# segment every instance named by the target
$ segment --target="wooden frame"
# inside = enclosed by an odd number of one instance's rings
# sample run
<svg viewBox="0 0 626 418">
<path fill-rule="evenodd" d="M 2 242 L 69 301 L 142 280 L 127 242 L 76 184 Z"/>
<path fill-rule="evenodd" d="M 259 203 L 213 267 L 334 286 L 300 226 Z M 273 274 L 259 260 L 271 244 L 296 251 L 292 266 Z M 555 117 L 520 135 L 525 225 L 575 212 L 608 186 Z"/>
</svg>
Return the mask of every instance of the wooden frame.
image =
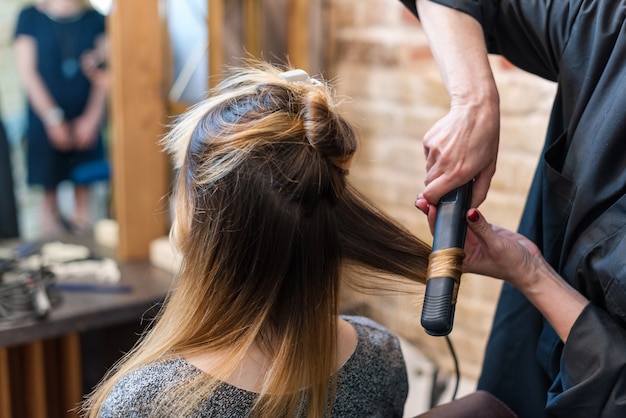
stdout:
<svg viewBox="0 0 626 418">
<path fill-rule="evenodd" d="M 287 49 L 289 56 L 291 65 L 296 68 L 300 68 L 310 72 L 310 39 L 309 16 L 310 0 L 290 0 L 288 6 L 287 30 L 288 36 Z"/>
<path fill-rule="evenodd" d="M 10 390 L 11 386 L 10 382 L 9 365 L 10 367 L 8 349 L 4 348 L 0 348 L 0 418 L 10 418 L 12 409 L 11 402 L 11 392 Z"/>
<path fill-rule="evenodd" d="M 165 78 L 164 23 L 161 17 L 158 0 L 117 1 L 109 18 L 108 27 L 111 49 L 112 88 L 111 93 L 111 115 L 113 138 L 113 188 L 114 214 L 119 226 L 118 257 L 122 260 L 148 258 L 150 241 L 167 233 L 167 205 L 165 197 L 169 186 L 169 165 L 157 142 L 165 132 L 167 104 L 164 90 Z"/>
<path fill-rule="evenodd" d="M 78 408 L 83 396 L 80 344 L 80 337 L 76 332 L 62 337 L 46 340 L 41 340 L 22 345 L 6 348 L 0 348 L 0 418 L 24 417 L 35 418 L 79 417 Z"/>
<path fill-rule="evenodd" d="M 224 62 L 223 43 L 224 21 L 224 0 L 208 0 L 209 19 L 208 23 L 209 29 L 209 38 L 208 42 L 209 48 L 209 87 L 213 87 L 219 82 Z"/>
</svg>

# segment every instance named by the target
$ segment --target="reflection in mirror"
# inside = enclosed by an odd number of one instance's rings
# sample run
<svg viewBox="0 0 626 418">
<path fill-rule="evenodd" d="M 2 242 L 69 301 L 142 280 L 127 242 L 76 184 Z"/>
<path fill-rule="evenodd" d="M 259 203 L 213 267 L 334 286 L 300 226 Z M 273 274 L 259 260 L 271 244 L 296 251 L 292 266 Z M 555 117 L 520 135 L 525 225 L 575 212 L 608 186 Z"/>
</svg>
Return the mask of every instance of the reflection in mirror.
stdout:
<svg viewBox="0 0 626 418">
<path fill-rule="evenodd" d="M 6 220 L 11 193 L 15 198 L 17 231 L 22 238 L 31 240 L 48 237 L 63 233 L 86 233 L 95 220 L 105 217 L 108 211 L 108 169 L 106 115 L 106 80 L 104 52 L 96 53 L 92 51 L 105 51 L 104 34 L 104 17 L 91 9 L 86 1 L 80 0 L 0 1 L 0 110 L 8 144 L 8 153 L 10 158 L 12 183 L 0 182 L 1 217 Z M 6 164 L 2 164 L 0 180 L 9 174 Z M 50 151 L 58 153 L 61 149 L 62 159 L 50 158 Z M 50 137 L 57 141 L 55 147 L 50 147 Z"/>
<path fill-rule="evenodd" d="M 15 51 L 13 40 L 19 13 L 25 7 L 35 4 L 39 6 L 50 1 L 69 3 L 80 0 L 13 0 L 0 2 L 0 113 L 5 126 L 13 165 L 12 169 L 18 212 L 19 233 L 26 239 L 41 238 L 42 226 L 41 208 L 44 203 L 44 193 L 41 187 L 27 186 L 26 149 L 27 106 L 26 95 L 20 80 L 20 73 L 16 64 Z M 256 56 L 275 63 L 286 63 L 289 59 L 287 51 L 292 40 L 289 34 L 290 0 L 223 0 L 223 22 L 224 34 L 220 34 L 224 65 L 240 64 L 242 57 Z M 170 0 L 162 3 L 166 8 L 163 13 L 169 20 L 172 60 L 172 82 L 169 98 L 171 103 L 181 103 L 181 110 L 203 98 L 207 94 L 209 66 L 207 16 L 207 0 Z M 308 25 L 314 33 L 309 34 L 309 45 L 298 50 L 309 52 L 308 71 L 313 74 L 324 71 L 323 21 L 320 17 L 324 8 L 322 0 L 311 0 L 308 4 Z M 105 181 L 91 185 L 92 220 L 107 218 L 114 214 L 109 213 L 109 183 Z M 60 212 L 69 217 L 73 212 L 74 197 L 71 183 L 63 182 L 58 189 Z M 112 0 L 91 0 L 93 7 L 105 14 L 111 9 Z M 109 145 L 113 140 L 105 123 L 103 133 L 104 144 Z M 3 187 L 0 196 L 7 196 L 8 191 Z M 220 78 L 215 70 L 210 76 Z M 5 204 L 9 199 L 1 198 Z"/>
<path fill-rule="evenodd" d="M 166 6 L 167 26 L 170 44 L 169 49 L 172 62 L 172 84 L 168 95 L 169 103 L 195 104 L 206 96 L 208 85 L 208 38 L 207 23 L 208 19 L 207 10 L 208 1 L 204 0 L 169 0 Z"/>
<path fill-rule="evenodd" d="M 221 51 L 223 64 L 227 66 L 244 65 L 243 59 L 255 57 L 277 64 L 287 64 L 290 59 L 288 51 L 290 42 L 289 35 L 289 20 L 294 2 L 289 0 L 222 0 L 223 12 L 222 32 L 217 40 L 211 40 L 211 43 L 220 42 L 218 47 Z M 172 86 L 168 97 L 173 110 L 180 110 L 203 99 L 206 95 L 208 86 L 215 83 L 215 79 L 219 79 L 221 70 L 209 64 L 208 0 L 167 0 L 166 11 L 167 25 L 170 43 L 169 47 L 172 59 Z M 307 35 L 310 44 L 306 49 L 308 66 L 307 71 L 317 74 L 324 70 L 325 59 L 323 14 L 324 8 L 322 0 L 309 0 L 307 13 L 313 32 Z M 210 66 L 215 73 L 210 74 Z M 213 82 L 209 84 L 209 76 Z"/>
</svg>

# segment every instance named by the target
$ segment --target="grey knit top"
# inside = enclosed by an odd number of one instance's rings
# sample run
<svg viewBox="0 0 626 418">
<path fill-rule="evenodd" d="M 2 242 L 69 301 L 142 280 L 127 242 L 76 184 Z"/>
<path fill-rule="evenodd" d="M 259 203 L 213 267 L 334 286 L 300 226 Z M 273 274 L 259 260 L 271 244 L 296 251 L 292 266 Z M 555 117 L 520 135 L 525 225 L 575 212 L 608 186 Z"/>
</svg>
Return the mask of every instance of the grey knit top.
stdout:
<svg viewBox="0 0 626 418">
<path fill-rule="evenodd" d="M 370 319 L 356 316 L 341 316 L 352 324 L 356 330 L 358 341 L 356 349 L 339 371 L 335 403 L 332 412 L 333 417 L 363 418 L 370 417 L 402 417 L 404 405 L 408 391 L 408 382 L 405 364 L 398 339 L 383 327 Z M 202 372 L 183 359 L 179 358 L 146 365 L 124 376 L 112 389 L 101 408 L 100 416 L 104 418 L 115 417 L 153 417 L 158 415 L 152 406 L 157 395 L 169 387 L 176 386 L 177 382 L 197 376 Z M 194 417 L 236 418 L 248 416 L 248 412 L 255 399 L 256 394 L 224 383 L 206 400 L 201 403 Z"/>
</svg>

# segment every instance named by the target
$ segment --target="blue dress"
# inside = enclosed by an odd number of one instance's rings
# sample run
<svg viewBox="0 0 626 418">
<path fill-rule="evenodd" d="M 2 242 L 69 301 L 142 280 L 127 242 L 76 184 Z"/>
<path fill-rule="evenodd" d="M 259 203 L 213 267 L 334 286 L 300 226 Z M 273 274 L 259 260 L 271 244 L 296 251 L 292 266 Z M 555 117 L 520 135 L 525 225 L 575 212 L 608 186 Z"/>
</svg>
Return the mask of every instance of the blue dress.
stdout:
<svg viewBox="0 0 626 418">
<path fill-rule="evenodd" d="M 62 108 L 68 121 L 80 116 L 86 105 L 91 89 L 91 83 L 80 69 L 80 56 L 86 51 L 94 48 L 94 43 L 97 37 L 105 33 L 105 18 L 95 10 L 87 10 L 72 18 L 53 19 L 32 5 L 22 10 L 19 16 L 14 37 L 25 35 L 34 38 L 37 46 L 37 70 L 58 106 Z M 103 160 L 104 153 L 101 135 L 99 133 L 95 145 L 89 150 L 64 152 L 56 149 L 51 145 L 43 124 L 29 102 L 28 107 L 27 148 L 27 175 L 29 184 L 52 188 L 62 181 L 71 179 L 72 172 L 83 164 Z"/>
</svg>

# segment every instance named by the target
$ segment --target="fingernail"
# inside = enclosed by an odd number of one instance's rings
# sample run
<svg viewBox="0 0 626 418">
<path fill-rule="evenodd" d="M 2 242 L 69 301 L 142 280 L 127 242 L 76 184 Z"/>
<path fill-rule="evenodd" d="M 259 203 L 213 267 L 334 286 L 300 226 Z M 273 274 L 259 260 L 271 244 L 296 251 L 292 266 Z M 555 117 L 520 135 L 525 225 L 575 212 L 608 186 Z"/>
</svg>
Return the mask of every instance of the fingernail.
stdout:
<svg viewBox="0 0 626 418">
<path fill-rule="evenodd" d="M 480 218 L 478 211 L 474 210 L 470 212 L 467 217 L 470 222 L 477 222 Z"/>
</svg>

